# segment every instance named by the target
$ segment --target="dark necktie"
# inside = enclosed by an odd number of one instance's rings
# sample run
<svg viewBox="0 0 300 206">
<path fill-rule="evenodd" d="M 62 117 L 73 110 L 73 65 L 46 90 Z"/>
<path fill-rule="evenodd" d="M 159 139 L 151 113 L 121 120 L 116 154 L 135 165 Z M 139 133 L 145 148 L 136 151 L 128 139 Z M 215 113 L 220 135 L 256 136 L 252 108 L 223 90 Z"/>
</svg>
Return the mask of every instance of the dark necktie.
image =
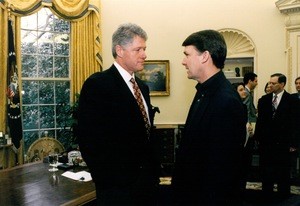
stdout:
<svg viewBox="0 0 300 206">
<path fill-rule="evenodd" d="M 145 106 L 144 106 L 141 94 L 141 92 L 135 80 L 133 79 L 135 78 L 131 78 L 130 81 L 131 82 L 133 86 L 134 94 L 136 100 L 142 114 L 144 121 L 148 136 L 149 138 L 150 130 L 151 126 L 150 125 L 147 114 L 145 108 Z"/>
</svg>

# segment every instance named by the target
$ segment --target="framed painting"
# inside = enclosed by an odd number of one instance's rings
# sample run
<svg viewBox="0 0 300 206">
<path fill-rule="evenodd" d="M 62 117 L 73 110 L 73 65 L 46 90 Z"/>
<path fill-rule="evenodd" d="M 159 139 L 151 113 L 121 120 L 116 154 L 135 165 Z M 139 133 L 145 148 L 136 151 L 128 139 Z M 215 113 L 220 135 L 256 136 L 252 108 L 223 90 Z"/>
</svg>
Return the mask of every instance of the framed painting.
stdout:
<svg viewBox="0 0 300 206">
<path fill-rule="evenodd" d="M 136 73 L 135 74 L 136 76 L 142 80 L 149 86 L 150 92 L 150 96 L 166 96 L 170 95 L 170 87 L 169 83 L 170 79 L 170 71 L 169 60 L 146 60 L 144 64 L 144 68 L 143 70 Z"/>
</svg>

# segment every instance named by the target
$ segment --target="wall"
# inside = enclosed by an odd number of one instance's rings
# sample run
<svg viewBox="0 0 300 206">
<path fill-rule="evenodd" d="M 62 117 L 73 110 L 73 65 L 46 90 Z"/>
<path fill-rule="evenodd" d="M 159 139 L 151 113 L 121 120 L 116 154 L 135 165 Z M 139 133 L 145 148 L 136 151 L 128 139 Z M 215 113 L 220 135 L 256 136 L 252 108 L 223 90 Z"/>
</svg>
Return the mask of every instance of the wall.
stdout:
<svg viewBox="0 0 300 206">
<path fill-rule="evenodd" d="M 129 22 L 135 23 L 143 27 L 148 34 L 147 49 L 148 60 L 170 60 L 170 96 L 164 97 L 152 97 L 152 104 L 160 108 L 161 113 L 156 115 L 155 120 L 155 124 L 179 124 L 184 123 L 186 118 L 189 107 L 195 92 L 196 81 L 187 79 L 185 68 L 181 64 L 183 57 L 183 48 L 181 44 L 186 37 L 194 32 L 205 29 L 216 29 L 231 28 L 240 30 L 247 34 L 252 40 L 256 47 L 256 66 L 255 71 L 258 75 L 259 84 L 255 91 L 255 101 L 265 93 L 263 92 L 265 84 L 269 79 L 270 74 L 277 72 L 287 74 L 285 55 L 285 34 L 284 15 L 281 15 L 275 4 L 276 0 L 225 0 L 211 0 L 207 1 L 195 0 L 102 0 L 102 23 L 104 68 L 108 68 L 112 64 L 113 60 L 111 53 L 111 36 L 119 24 Z"/>
</svg>

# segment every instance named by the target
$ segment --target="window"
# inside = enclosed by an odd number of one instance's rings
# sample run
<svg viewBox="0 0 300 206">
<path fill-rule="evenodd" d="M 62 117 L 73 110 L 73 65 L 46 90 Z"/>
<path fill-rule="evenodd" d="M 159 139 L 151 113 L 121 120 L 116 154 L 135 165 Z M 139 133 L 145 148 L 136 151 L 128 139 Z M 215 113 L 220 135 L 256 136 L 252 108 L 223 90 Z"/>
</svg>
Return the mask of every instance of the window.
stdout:
<svg viewBox="0 0 300 206">
<path fill-rule="evenodd" d="M 21 33 L 22 81 L 23 136 L 25 145 L 25 153 L 34 141 L 41 137 L 47 136 L 56 138 L 65 145 L 67 144 L 67 137 L 65 128 L 70 115 L 67 111 L 70 106 L 70 72 L 69 67 L 70 37 L 70 23 L 55 16 L 49 9 L 43 8 L 39 12 L 32 15 L 21 18 Z"/>
</svg>

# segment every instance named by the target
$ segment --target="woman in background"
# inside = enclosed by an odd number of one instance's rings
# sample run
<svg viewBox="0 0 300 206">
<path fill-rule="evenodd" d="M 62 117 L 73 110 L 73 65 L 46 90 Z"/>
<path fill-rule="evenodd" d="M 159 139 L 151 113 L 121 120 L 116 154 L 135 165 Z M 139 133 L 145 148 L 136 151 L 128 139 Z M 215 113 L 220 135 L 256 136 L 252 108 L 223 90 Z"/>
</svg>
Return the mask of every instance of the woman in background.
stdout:
<svg viewBox="0 0 300 206">
<path fill-rule="evenodd" d="M 267 82 L 264 89 L 265 93 L 268 94 L 273 92 L 273 90 L 270 85 L 269 82 Z"/>
<path fill-rule="evenodd" d="M 254 142 L 253 138 L 251 138 L 253 135 L 253 129 L 252 125 L 248 122 L 247 123 L 248 119 L 247 117 L 245 121 L 246 127 L 246 132 L 247 130 L 246 136 L 246 140 L 244 144 L 243 160 L 242 177 L 243 175 L 241 186 L 242 195 L 243 194 L 246 188 L 248 173 L 249 175 L 249 170 L 251 169 L 252 157 Z M 232 83 L 233 88 L 237 91 L 242 101 L 246 98 L 247 94 L 245 90 L 245 88 L 244 83 L 240 82 L 238 83 Z M 248 113 L 247 111 L 247 107 L 248 106 L 244 105 L 246 115 Z"/>
</svg>

